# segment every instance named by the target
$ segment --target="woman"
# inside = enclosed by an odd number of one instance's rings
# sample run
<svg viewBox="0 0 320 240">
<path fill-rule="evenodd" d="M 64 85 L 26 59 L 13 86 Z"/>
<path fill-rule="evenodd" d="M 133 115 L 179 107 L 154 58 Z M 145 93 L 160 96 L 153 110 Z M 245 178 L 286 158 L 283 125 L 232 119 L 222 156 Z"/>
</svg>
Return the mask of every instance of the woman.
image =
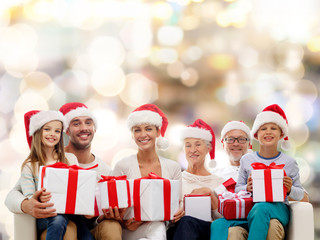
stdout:
<svg viewBox="0 0 320 240">
<path fill-rule="evenodd" d="M 113 171 L 113 175 L 119 176 L 122 175 L 127 175 L 128 179 L 135 179 L 148 176 L 151 171 L 161 177 L 173 180 L 181 180 L 181 169 L 178 163 L 164 158 L 158 155 L 156 151 L 156 145 L 161 149 L 165 149 L 168 145 L 163 138 L 167 127 L 168 122 L 166 117 L 160 109 L 155 104 L 146 104 L 137 108 L 129 115 L 127 123 L 133 138 L 138 148 L 138 153 L 123 159 L 116 164 Z M 123 222 L 124 227 L 122 236 L 124 240 L 131 239 L 140 239 L 144 238 L 149 239 L 166 239 L 166 230 L 164 222 L 144 222 L 134 221 L 134 219 L 130 219 Z M 183 213 L 183 212 L 179 210 L 175 217 L 180 219 Z"/>
<path fill-rule="evenodd" d="M 202 120 L 198 118 L 195 122 L 184 129 L 181 134 L 181 139 L 183 143 L 186 158 L 188 162 L 188 167 L 182 174 L 182 191 L 183 197 L 185 194 L 206 195 L 211 195 L 211 215 L 213 220 L 222 217 L 217 211 L 218 205 L 218 200 L 212 192 L 215 188 L 225 181 L 221 178 L 212 174 L 205 168 L 205 158 L 208 153 L 210 154 L 211 162 L 214 158 L 215 152 L 215 136 L 211 127 Z M 186 239 L 190 240 L 195 239 L 210 239 L 210 228 L 211 222 L 204 221 L 190 216 L 185 216 L 172 227 L 168 231 L 168 239 Z"/>
</svg>

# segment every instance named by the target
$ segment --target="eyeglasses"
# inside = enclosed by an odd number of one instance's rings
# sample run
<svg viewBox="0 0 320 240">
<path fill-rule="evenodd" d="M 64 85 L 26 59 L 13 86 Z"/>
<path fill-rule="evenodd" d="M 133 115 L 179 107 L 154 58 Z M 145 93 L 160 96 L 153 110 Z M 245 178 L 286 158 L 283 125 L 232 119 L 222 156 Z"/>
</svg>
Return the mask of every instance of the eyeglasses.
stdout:
<svg viewBox="0 0 320 240">
<path fill-rule="evenodd" d="M 239 144 L 243 144 L 247 142 L 249 139 L 244 137 L 240 137 L 236 138 L 232 137 L 228 137 L 224 139 L 224 143 L 225 142 L 229 144 L 233 144 L 235 141 L 236 139 Z"/>
</svg>

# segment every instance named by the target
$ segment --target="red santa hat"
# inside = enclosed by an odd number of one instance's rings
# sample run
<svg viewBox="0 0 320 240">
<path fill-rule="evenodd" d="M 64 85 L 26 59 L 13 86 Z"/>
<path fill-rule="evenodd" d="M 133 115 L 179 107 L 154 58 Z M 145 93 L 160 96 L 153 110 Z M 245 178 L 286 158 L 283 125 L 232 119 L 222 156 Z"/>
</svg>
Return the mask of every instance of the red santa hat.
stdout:
<svg viewBox="0 0 320 240">
<path fill-rule="evenodd" d="M 211 151 L 209 152 L 211 160 L 214 160 L 215 156 L 215 136 L 214 132 L 210 126 L 201 119 L 197 119 L 193 124 L 189 125 L 181 131 L 180 137 L 182 141 L 187 138 L 197 138 L 210 142 L 212 147 Z M 214 168 L 215 162 L 216 161 L 210 161 L 210 162 L 210 167 Z"/>
<path fill-rule="evenodd" d="M 283 134 L 283 141 L 281 144 L 281 148 L 285 150 L 289 150 L 290 149 L 290 145 L 288 137 L 288 121 L 286 116 L 283 110 L 279 105 L 275 104 L 268 106 L 262 111 L 262 112 L 257 115 L 252 128 L 251 133 L 251 137 L 257 139 L 257 132 L 261 126 L 267 123 L 274 123 L 278 125 L 281 129 Z"/>
<path fill-rule="evenodd" d="M 66 120 L 66 124 L 67 128 L 68 128 L 72 119 L 76 117 L 87 116 L 93 119 L 94 124 L 97 129 L 97 121 L 95 117 L 85 104 L 78 102 L 71 102 L 63 105 L 59 110 L 65 116 Z"/>
<path fill-rule="evenodd" d="M 157 147 L 162 150 L 163 150 L 167 149 L 169 145 L 168 140 L 164 138 L 168 123 L 167 117 L 165 115 L 156 105 L 152 104 L 145 104 L 137 108 L 128 116 L 127 125 L 130 130 L 135 126 L 137 125 L 144 124 L 149 124 L 154 125 L 160 128 L 161 136 L 158 138 L 157 143 Z"/>
<path fill-rule="evenodd" d="M 33 134 L 38 130 L 41 129 L 42 126 L 51 121 L 57 120 L 62 122 L 64 128 L 66 127 L 65 118 L 61 112 L 57 111 L 50 110 L 46 111 L 32 110 L 24 114 L 24 120 L 26 132 L 27 142 L 28 140 L 29 147 L 31 147 L 32 139 Z"/>
</svg>

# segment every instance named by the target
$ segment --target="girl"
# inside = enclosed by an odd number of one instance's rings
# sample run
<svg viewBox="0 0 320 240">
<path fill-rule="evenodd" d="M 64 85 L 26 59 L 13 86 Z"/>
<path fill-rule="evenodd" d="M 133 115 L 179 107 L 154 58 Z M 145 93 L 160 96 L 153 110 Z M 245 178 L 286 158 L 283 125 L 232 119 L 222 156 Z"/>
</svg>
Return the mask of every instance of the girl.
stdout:
<svg viewBox="0 0 320 240">
<path fill-rule="evenodd" d="M 155 172 L 158 176 L 174 180 L 181 180 L 181 169 L 178 163 L 158 156 L 156 149 L 156 139 L 157 141 L 157 146 L 161 149 L 165 149 L 168 145 L 162 137 L 164 136 L 168 122 L 166 117 L 160 109 L 155 104 L 146 104 L 137 108 L 129 115 L 127 123 L 133 138 L 138 148 L 138 153 L 121 160 L 115 165 L 113 175 L 118 176 L 123 175 L 127 175 L 128 179 L 134 179 L 148 176 L 150 172 Z M 166 228 L 164 222 L 140 222 L 130 219 L 125 221 L 124 220 L 123 239 L 127 240 L 136 239 L 149 239 L 166 240 Z M 183 214 L 182 211 L 175 217 L 180 218 L 179 214 Z"/>
<path fill-rule="evenodd" d="M 70 161 L 65 157 L 64 146 L 62 135 L 65 120 L 63 114 L 57 111 L 29 111 L 24 115 L 27 138 L 30 149 L 30 153 L 26 160 L 22 164 L 20 181 L 23 194 L 30 199 L 37 188 L 38 178 L 38 174 L 40 166 L 53 164 L 57 162 L 62 162 L 68 164 L 78 164 L 76 157 L 73 155 L 68 155 Z M 37 228 L 39 233 L 47 229 L 46 239 L 63 239 L 69 219 L 76 223 L 78 232 L 78 239 L 93 239 L 93 238 L 88 229 L 84 224 L 81 218 L 82 216 L 58 214 L 57 216 L 43 219 L 37 219 Z M 49 201 L 51 196 L 49 192 L 44 192 L 40 197 L 40 202 L 45 202 Z"/>
</svg>

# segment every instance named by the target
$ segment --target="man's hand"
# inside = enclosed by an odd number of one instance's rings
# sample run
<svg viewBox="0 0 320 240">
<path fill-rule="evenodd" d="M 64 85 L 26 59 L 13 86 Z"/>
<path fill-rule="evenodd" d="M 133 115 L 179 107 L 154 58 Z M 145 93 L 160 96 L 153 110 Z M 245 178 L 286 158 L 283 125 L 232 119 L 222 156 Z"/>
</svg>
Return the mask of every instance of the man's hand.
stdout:
<svg viewBox="0 0 320 240">
<path fill-rule="evenodd" d="M 38 218 L 45 218 L 52 217 L 57 215 L 56 211 L 57 210 L 52 208 L 48 209 L 45 208 L 49 207 L 53 207 L 53 203 L 43 203 L 39 202 L 39 198 L 40 196 L 45 190 L 43 187 L 41 190 L 37 191 L 33 194 L 32 198 L 24 200 L 21 205 L 21 208 L 23 212 L 33 216 L 33 217 Z"/>
<path fill-rule="evenodd" d="M 136 221 L 135 222 L 134 218 L 130 218 L 132 219 L 124 220 L 122 223 L 123 226 L 127 229 L 131 231 L 135 231 L 138 227 L 144 223 L 146 222 Z"/>
<path fill-rule="evenodd" d="M 109 209 L 102 209 L 102 210 L 104 214 L 102 218 L 101 216 L 98 220 L 98 222 L 100 222 L 105 219 L 111 219 L 119 221 L 122 221 L 127 208 L 123 208 L 119 209 L 116 207 L 115 208 L 109 207 Z"/>
</svg>

